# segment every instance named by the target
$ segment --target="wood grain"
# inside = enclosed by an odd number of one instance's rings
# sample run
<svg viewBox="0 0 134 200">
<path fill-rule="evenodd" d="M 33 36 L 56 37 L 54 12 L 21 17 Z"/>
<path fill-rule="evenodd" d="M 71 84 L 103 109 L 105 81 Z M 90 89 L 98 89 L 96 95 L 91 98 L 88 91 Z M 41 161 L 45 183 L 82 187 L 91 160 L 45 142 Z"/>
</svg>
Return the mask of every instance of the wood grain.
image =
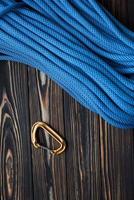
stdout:
<svg viewBox="0 0 134 200">
<path fill-rule="evenodd" d="M 132 129 L 130 130 L 117 129 L 109 125 L 97 115 L 89 111 L 78 103 L 43 73 L 22 64 L 10 62 L 0 62 L 0 154 L 0 194 L 1 200 L 134 200 L 134 133 Z M 35 149 L 31 144 L 30 135 L 31 126 L 38 120 L 47 122 L 67 140 L 68 147 L 65 153 L 58 157 L 54 157 L 45 151 Z M 134 30 L 134 16 L 133 12 L 134 8 L 134 1 L 130 0 L 103 0 L 99 1 L 114 15 L 127 26 Z M 40 132 L 40 140 L 49 147 L 54 147 L 56 144 L 47 134 L 43 136 Z"/>
</svg>

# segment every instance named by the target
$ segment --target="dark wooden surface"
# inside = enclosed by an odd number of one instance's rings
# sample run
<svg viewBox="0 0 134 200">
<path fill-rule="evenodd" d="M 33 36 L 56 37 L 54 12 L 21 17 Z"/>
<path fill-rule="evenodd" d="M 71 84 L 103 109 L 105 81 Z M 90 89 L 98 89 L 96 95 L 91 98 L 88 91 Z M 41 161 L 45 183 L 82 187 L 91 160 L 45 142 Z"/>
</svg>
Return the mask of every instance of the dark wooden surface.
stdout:
<svg viewBox="0 0 134 200">
<path fill-rule="evenodd" d="M 97 115 L 84 108 L 47 77 L 46 75 L 36 70 L 21 64 L 10 62 L 0 62 L 0 194 L 1 200 L 134 200 L 134 135 L 133 130 L 123 130 L 112 127 L 105 122 Z M 47 152 L 41 150 L 37 150 L 31 145 L 30 134 L 31 125 L 38 120 L 47 122 L 58 132 L 65 137 L 68 143 L 68 147 L 65 153 L 58 157 L 53 157 Z M 119 19 L 126 25 L 134 30 L 134 0 L 106 0 L 101 2 Z M 40 134 L 40 140 L 44 141 L 49 146 L 55 146 L 54 142 L 47 135 L 44 137 Z"/>
</svg>

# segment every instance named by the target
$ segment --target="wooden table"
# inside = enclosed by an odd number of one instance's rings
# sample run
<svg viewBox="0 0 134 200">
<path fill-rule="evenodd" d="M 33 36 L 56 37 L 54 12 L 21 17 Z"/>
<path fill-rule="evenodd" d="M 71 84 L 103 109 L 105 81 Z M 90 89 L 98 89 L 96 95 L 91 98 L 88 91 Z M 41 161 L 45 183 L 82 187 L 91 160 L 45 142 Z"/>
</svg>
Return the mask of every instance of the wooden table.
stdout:
<svg viewBox="0 0 134 200">
<path fill-rule="evenodd" d="M 0 184 L 1 200 L 76 200 L 134 200 L 134 139 L 133 130 L 123 130 L 112 127 L 105 122 L 97 115 L 84 108 L 52 81 L 43 73 L 22 64 L 1 61 L 0 64 L 0 175 Z M 59 133 L 66 138 L 68 145 L 66 152 L 58 157 L 54 157 L 47 152 L 42 150 L 38 150 L 33 147 L 31 143 L 30 132 L 32 124 L 38 120 L 47 122 Z M 134 30 L 134 0 L 106 0 L 101 2 L 119 19 L 126 25 Z M 55 142 L 47 135 L 40 134 L 40 139 L 49 147 L 55 146 Z"/>
</svg>

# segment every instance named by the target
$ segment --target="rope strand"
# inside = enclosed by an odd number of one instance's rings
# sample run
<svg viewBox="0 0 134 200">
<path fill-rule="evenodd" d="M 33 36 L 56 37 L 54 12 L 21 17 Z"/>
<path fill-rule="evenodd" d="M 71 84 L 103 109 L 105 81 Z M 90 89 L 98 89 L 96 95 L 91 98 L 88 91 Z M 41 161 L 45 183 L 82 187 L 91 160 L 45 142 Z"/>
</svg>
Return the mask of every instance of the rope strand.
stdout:
<svg viewBox="0 0 134 200">
<path fill-rule="evenodd" d="M 119 22 L 106 10 L 95 0 L 50 0 L 52 1 L 44 0 L 21 0 L 20 2 L 16 2 L 13 0 L 0 0 L 0 60 L 8 60 L 21 62 L 34 67 L 46 73 L 53 80 L 57 83 L 79 102 L 86 107 L 102 116 L 107 121 L 114 126 L 122 128 L 127 128 L 134 127 L 134 52 L 134 33 Z"/>
</svg>

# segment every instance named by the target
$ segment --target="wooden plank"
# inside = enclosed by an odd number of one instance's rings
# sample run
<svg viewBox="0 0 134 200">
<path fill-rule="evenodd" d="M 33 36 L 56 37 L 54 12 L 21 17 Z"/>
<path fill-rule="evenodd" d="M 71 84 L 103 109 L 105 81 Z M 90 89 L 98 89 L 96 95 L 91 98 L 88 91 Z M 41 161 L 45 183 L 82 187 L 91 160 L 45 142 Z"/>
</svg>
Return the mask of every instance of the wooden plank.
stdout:
<svg viewBox="0 0 134 200">
<path fill-rule="evenodd" d="M 34 70 L 29 70 L 29 85 L 30 91 L 29 89 L 30 102 L 31 108 L 30 106 L 31 125 L 38 120 L 47 122 L 58 132 L 64 135 L 64 122 L 63 111 L 62 94 L 62 90 L 56 85 L 49 80 L 44 74 Z M 33 169 L 34 191 L 35 199 L 67 199 L 66 186 L 66 180 L 65 153 L 59 157 L 51 157 L 50 153 L 38 150 L 35 150 L 35 148 L 32 148 Z M 45 142 L 48 147 L 53 146 L 53 142 L 51 138 L 46 135 L 46 137 L 41 137 L 47 142 Z M 34 87 L 31 86 L 34 85 Z"/>
<path fill-rule="evenodd" d="M 14 200 L 25 199 L 29 199 L 29 200 L 33 199 L 32 178 L 31 155 L 30 138 L 29 131 L 29 114 L 28 99 L 27 76 L 27 70 L 25 66 L 21 64 L 6 62 L 0 62 L 0 194 L 1 200 L 14 199 Z"/>
<path fill-rule="evenodd" d="M 56 84 L 52 81 L 43 73 L 29 67 L 28 69 L 22 65 L 15 63 L 9 63 L 1 62 L 0 75 L 0 141 L 0 170 L 1 174 L 0 185 L 1 199 L 28 200 L 32 199 L 37 200 L 128 200 L 134 200 L 134 141 L 133 130 L 125 130 L 115 128 L 109 125 L 97 115 L 91 112 L 79 104 Z M 58 157 L 54 157 L 45 151 L 35 149 L 31 144 L 30 137 L 30 129 L 34 122 L 39 121 L 47 121 L 59 134 L 65 137 L 68 144 L 68 148 L 64 154 Z M 133 28 L 134 20 L 133 16 L 134 2 L 130 0 L 101 0 L 100 2 L 104 4 L 111 12 L 127 26 Z M 40 140 L 49 147 L 55 147 L 55 142 L 46 134 L 44 135 L 40 134 Z"/>
</svg>

